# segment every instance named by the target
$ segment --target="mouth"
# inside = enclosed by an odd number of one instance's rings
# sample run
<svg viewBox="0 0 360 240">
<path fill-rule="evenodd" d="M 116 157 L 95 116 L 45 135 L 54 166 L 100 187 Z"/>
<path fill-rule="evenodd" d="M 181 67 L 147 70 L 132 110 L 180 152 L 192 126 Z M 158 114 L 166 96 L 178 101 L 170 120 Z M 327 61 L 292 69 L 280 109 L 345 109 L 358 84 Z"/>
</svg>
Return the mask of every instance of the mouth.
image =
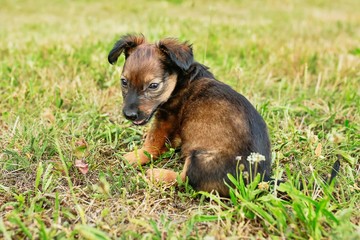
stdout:
<svg viewBox="0 0 360 240">
<path fill-rule="evenodd" d="M 144 125 L 149 122 L 149 121 L 152 117 L 153 115 L 157 110 L 159 106 L 157 107 L 152 111 L 148 117 L 141 119 L 138 120 L 138 119 L 131 122 L 135 125 L 140 126 Z"/>
<path fill-rule="evenodd" d="M 150 118 L 145 118 L 147 119 L 137 120 L 132 122 L 133 124 L 139 126 L 144 125 L 148 122 Z"/>
</svg>

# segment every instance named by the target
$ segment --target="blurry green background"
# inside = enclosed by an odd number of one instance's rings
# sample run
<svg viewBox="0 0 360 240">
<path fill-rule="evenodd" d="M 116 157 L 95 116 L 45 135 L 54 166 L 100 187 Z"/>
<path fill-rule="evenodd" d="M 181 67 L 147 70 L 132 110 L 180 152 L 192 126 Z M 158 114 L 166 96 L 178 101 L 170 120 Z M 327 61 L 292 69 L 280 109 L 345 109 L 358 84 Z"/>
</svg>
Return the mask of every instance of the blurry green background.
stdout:
<svg viewBox="0 0 360 240">
<path fill-rule="evenodd" d="M 208 236 L 217 239 L 242 236 L 252 238 L 312 238 L 355 239 L 359 233 L 359 215 L 360 93 L 360 0 L 323 1 L 255 0 L 233 1 L 83 1 L 40 1 L 0 0 L 0 238 L 66 238 L 103 236 L 131 238 L 201 238 Z M 322 189 L 310 188 L 293 205 L 282 205 L 278 201 L 262 200 L 255 204 L 276 219 L 272 222 L 254 209 L 252 215 L 242 203 L 227 211 L 216 203 L 194 195 L 189 187 L 167 188 L 146 183 L 141 172 L 126 165 L 121 157 L 125 153 L 141 145 L 144 128 L 136 128 L 122 118 L 119 80 L 123 57 L 115 67 L 107 63 L 107 54 L 122 34 L 143 33 L 149 41 L 157 41 L 164 37 L 174 37 L 193 43 L 195 59 L 209 67 L 216 77 L 243 94 L 255 105 L 268 124 L 273 148 L 274 174 L 286 178 L 285 168 L 295 175 L 300 172 L 313 184 L 315 172 L 325 177 L 339 153 L 343 158 L 336 191 L 330 196 Z M 171 150 L 153 166 L 180 169 L 182 165 L 178 155 Z M 89 174 L 83 175 L 73 166 L 76 159 L 82 159 L 89 164 Z M 317 209 L 326 209 L 324 215 L 310 214 Z M 302 218 L 299 209 L 307 216 Z"/>
</svg>

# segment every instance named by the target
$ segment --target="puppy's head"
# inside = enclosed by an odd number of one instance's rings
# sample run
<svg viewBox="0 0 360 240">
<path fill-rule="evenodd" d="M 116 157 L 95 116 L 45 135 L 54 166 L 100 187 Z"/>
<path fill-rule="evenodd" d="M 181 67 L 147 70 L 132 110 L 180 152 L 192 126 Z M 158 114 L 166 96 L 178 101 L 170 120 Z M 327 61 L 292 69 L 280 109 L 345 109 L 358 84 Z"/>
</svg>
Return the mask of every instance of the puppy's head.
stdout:
<svg viewBox="0 0 360 240">
<path fill-rule="evenodd" d="M 124 103 L 123 108 L 123 115 L 137 125 L 144 125 L 149 121 L 158 108 L 170 98 L 175 88 L 179 74 L 185 74 L 194 60 L 191 46 L 187 43 L 181 43 L 174 39 L 170 38 L 164 39 L 155 44 L 147 43 L 143 35 L 125 35 L 116 43 L 108 55 L 108 59 L 111 64 L 115 63 L 120 55 L 124 52 L 125 60 L 121 77 L 121 84 Z"/>
</svg>

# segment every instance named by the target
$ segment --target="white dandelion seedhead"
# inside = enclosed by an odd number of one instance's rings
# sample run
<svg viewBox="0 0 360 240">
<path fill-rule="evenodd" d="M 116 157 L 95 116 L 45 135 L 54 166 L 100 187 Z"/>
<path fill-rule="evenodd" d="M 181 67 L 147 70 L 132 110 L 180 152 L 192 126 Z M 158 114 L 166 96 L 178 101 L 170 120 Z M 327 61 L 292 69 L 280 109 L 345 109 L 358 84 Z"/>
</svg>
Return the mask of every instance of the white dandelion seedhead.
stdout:
<svg viewBox="0 0 360 240">
<path fill-rule="evenodd" d="M 247 161 L 251 164 L 258 163 L 262 161 L 263 161 L 267 160 L 264 158 L 266 157 L 258 153 L 252 153 L 247 157 Z"/>
</svg>

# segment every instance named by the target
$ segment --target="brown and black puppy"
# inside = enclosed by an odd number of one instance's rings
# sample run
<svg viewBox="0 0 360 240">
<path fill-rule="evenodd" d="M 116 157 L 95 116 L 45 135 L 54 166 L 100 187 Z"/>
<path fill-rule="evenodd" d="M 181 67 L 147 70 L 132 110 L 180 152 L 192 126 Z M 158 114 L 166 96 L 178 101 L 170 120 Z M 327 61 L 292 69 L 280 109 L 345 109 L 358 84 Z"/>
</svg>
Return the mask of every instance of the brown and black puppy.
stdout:
<svg viewBox="0 0 360 240">
<path fill-rule="evenodd" d="M 154 115 L 154 120 L 145 140 L 143 147 L 136 152 L 129 153 L 124 156 L 130 164 L 144 164 L 150 161 L 143 151 L 149 152 L 155 159 L 166 150 L 165 143 L 170 142 L 174 147 L 181 146 L 181 153 L 185 161 L 184 168 L 180 175 L 184 181 L 187 177 L 190 184 L 196 190 L 208 191 L 217 190 L 221 196 L 229 196 L 229 191 L 225 184 L 228 180 L 227 173 L 237 176 L 239 164 L 244 164 L 244 171 L 255 171 L 254 167 L 250 168 L 247 158 L 252 153 L 258 153 L 264 156 L 265 160 L 258 163 L 256 170 L 263 176 L 265 181 L 270 180 L 270 168 L 271 162 L 270 143 L 265 122 L 248 100 L 227 85 L 216 80 L 207 67 L 195 61 L 193 57 L 192 46 L 186 42 L 182 43 L 172 38 L 164 39 L 154 44 L 148 43 L 142 35 L 125 35 L 117 42 L 109 54 L 108 59 L 111 64 L 115 63 L 120 55 L 124 53 L 126 59 L 121 78 L 122 92 L 124 101 L 123 112 L 124 116 L 136 125 L 145 125 Z M 162 169 L 148 170 L 148 176 L 156 180 L 170 182 L 175 181 L 178 174 L 174 171 Z"/>
</svg>

